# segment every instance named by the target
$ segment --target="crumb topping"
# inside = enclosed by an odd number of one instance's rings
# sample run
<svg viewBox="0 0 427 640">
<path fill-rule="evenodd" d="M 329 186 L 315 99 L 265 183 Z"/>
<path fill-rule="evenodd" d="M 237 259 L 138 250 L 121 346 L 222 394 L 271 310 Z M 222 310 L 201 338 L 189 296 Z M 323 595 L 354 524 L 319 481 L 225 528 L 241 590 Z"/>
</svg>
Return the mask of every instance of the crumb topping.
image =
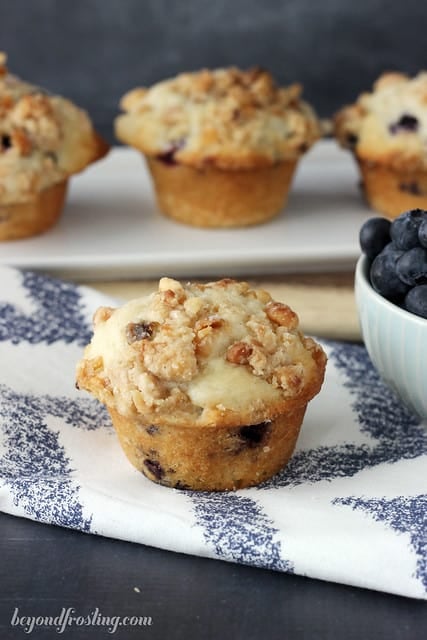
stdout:
<svg viewBox="0 0 427 640">
<path fill-rule="evenodd" d="M 89 390 L 102 401 L 126 416 L 136 412 L 146 416 L 153 425 L 158 418 L 165 422 L 180 419 L 206 425 L 229 413 L 235 421 L 237 412 L 243 424 L 253 424 L 273 417 L 281 411 L 301 406 L 318 392 L 323 379 L 326 358 L 320 346 L 300 332 L 297 315 L 285 304 L 274 301 L 266 291 L 252 289 L 247 283 L 226 279 L 207 284 L 183 284 L 168 278 L 161 278 L 157 293 L 130 302 L 118 309 L 103 308 L 94 315 L 94 336 L 78 366 L 77 379 L 79 387 Z"/>
<path fill-rule="evenodd" d="M 66 179 L 106 153 L 108 147 L 94 131 L 90 120 L 87 114 L 63 97 L 52 95 L 39 88 L 21 80 L 7 71 L 5 54 L 0 53 L 0 205 L 31 201 L 42 190 Z"/>
<path fill-rule="evenodd" d="M 139 149 L 148 155 L 198 168 L 209 166 L 226 169 L 239 169 L 267 166 L 288 159 L 295 159 L 310 147 L 320 136 L 320 125 L 312 108 L 300 98 L 302 89 L 297 83 L 285 88 L 277 86 L 271 74 L 262 69 L 256 68 L 244 71 L 232 68 L 183 73 L 174 78 L 159 82 L 149 89 L 137 88 L 127 93 L 121 100 L 121 107 L 125 112 L 116 119 L 116 135 L 123 142 Z"/>
<path fill-rule="evenodd" d="M 427 71 L 422 71 L 412 78 L 402 73 L 390 72 L 382 74 L 375 83 L 372 91 L 361 94 L 355 103 L 344 108 L 336 114 L 334 121 L 335 131 L 341 145 L 355 152 L 358 158 L 386 165 L 397 170 L 427 170 Z"/>
</svg>

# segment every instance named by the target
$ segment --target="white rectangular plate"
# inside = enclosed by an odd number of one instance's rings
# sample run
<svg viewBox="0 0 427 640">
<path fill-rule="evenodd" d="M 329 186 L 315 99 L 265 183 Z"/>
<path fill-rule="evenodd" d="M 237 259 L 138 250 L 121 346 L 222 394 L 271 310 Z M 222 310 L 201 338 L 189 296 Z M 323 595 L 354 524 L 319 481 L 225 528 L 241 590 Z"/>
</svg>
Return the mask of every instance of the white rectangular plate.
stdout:
<svg viewBox="0 0 427 640">
<path fill-rule="evenodd" d="M 18 241 L 0 243 L 0 264 L 35 270 L 77 280 L 133 278 L 156 278 L 163 275 L 196 277 L 260 275 L 270 273 L 352 269 L 360 252 L 358 242 L 359 229 L 363 222 L 374 214 L 364 203 L 358 185 L 358 175 L 350 154 L 339 149 L 334 141 L 322 141 L 303 157 L 295 177 L 287 208 L 273 220 L 265 224 L 243 229 L 205 230 L 179 224 L 169 220 L 157 210 L 150 180 L 140 155 L 132 149 L 116 148 L 104 159 L 72 179 L 66 206 L 60 221 L 55 228 L 40 236 Z"/>
</svg>

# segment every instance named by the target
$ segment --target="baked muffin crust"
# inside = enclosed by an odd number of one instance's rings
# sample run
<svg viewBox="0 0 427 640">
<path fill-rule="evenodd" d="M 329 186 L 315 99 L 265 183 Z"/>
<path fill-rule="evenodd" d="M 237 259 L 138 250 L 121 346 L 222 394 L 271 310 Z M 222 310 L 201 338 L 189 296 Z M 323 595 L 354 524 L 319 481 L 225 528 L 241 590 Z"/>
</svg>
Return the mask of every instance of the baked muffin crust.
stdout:
<svg viewBox="0 0 427 640">
<path fill-rule="evenodd" d="M 47 93 L 41 89 L 21 80 L 7 71 L 5 54 L 0 53 L 0 206 L 4 205 L 30 202 L 36 199 L 41 192 L 68 179 L 69 176 L 82 170 L 90 163 L 103 156 L 108 151 L 108 146 L 95 132 L 87 114 L 65 98 Z"/>
<path fill-rule="evenodd" d="M 101 308 L 94 316 L 94 335 L 77 370 L 78 386 L 90 391 L 110 408 L 126 418 L 138 415 L 144 424 L 195 427 L 254 425 L 304 406 L 319 390 L 323 380 L 326 358 L 321 347 L 301 333 L 297 316 L 287 305 L 274 301 L 266 291 L 251 289 L 248 284 L 227 279 L 207 284 L 182 284 L 169 278 L 161 278 L 157 292 L 126 304 L 119 309 Z"/>
<path fill-rule="evenodd" d="M 310 106 L 301 99 L 301 85 L 294 84 L 286 88 L 278 87 L 269 72 L 258 68 L 245 71 L 230 66 L 230 68 L 183 73 L 174 78 L 160 82 L 149 89 L 139 88 L 130 91 L 122 98 L 121 107 L 125 112 L 116 119 L 115 128 L 118 139 L 140 150 L 145 154 L 163 159 L 169 158 L 177 163 L 199 169 L 210 167 L 222 169 L 252 169 L 298 158 L 320 137 L 320 128 L 316 115 Z"/>
<path fill-rule="evenodd" d="M 334 116 L 335 132 L 342 146 L 353 151 L 358 159 L 386 166 L 397 171 L 427 171 L 427 72 L 423 71 L 412 78 L 402 73 L 390 72 L 382 74 L 375 83 L 372 91 L 361 94 L 355 103 L 342 109 Z"/>
</svg>

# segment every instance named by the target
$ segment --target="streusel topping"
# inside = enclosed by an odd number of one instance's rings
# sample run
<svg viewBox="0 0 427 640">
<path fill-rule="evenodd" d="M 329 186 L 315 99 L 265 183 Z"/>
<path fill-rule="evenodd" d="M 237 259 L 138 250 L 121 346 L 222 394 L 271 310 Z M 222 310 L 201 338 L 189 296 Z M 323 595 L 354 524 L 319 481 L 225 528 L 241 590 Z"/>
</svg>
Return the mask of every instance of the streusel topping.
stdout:
<svg viewBox="0 0 427 640">
<path fill-rule="evenodd" d="M 356 103 L 341 110 L 335 117 L 335 131 L 341 145 L 354 151 L 359 158 L 386 165 L 399 170 L 420 170 L 427 169 L 427 72 L 421 72 L 413 78 L 401 73 L 390 72 L 382 74 L 374 84 L 372 92 L 361 94 Z"/>
<path fill-rule="evenodd" d="M 39 88 L 25 82 L 8 72 L 5 54 L 0 53 L 0 205 L 31 201 L 40 191 L 64 180 L 70 175 L 80 171 L 89 164 L 106 153 L 108 147 L 95 133 L 88 115 L 65 98 L 49 94 Z"/>
<path fill-rule="evenodd" d="M 204 426 L 217 423 L 252 424 L 274 417 L 281 412 L 302 406 L 318 392 L 324 376 L 325 356 L 319 345 L 301 333 L 297 316 L 287 305 L 274 301 L 266 291 L 253 289 L 246 283 L 227 279 L 207 284 L 183 284 L 169 278 L 161 278 L 157 293 L 132 301 L 117 309 L 101 307 L 94 316 L 94 335 L 78 367 L 77 378 L 79 386 L 90 391 L 103 402 L 123 415 L 139 414 L 154 423 L 187 424 Z"/>
<path fill-rule="evenodd" d="M 116 135 L 123 142 L 139 149 L 147 155 L 163 157 L 173 155 L 174 161 L 198 168 L 209 166 L 225 169 L 240 169 L 271 165 L 280 161 L 297 158 L 313 144 L 320 136 L 319 122 L 312 108 L 301 99 L 301 86 L 297 84 L 284 88 L 277 86 L 269 72 L 257 68 L 245 71 L 233 68 L 184 73 L 159 83 L 148 89 L 138 88 L 131 91 L 122 98 L 121 106 L 126 113 L 116 119 Z"/>
</svg>

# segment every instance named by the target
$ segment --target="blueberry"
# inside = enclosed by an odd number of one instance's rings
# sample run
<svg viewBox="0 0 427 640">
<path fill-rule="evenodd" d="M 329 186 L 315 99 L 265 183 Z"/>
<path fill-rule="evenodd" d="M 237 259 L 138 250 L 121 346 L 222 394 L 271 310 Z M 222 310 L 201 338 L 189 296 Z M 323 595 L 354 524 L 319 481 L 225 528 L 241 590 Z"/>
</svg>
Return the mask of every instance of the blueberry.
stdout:
<svg viewBox="0 0 427 640">
<path fill-rule="evenodd" d="M 362 250 L 371 261 L 370 272 L 370 282 L 375 291 L 390 301 L 423 318 L 427 318 L 427 210 L 415 209 L 403 213 L 391 222 L 383 218 L 372 218 L 363 225 L 360 231 L 360 243 Z M 412 126 L 408 120 L 408 127 Z"/>
<path fill-rule="evenodd" d="M 151 425 L 147 427 L 145 429 L 148 434 L 152 436 L 156 435 L 160 431 L 159 427 L 154 425 Z"/>
<path fill-rule="evenodd" d="M 399 185 L 399 189 L 404 192 L 409 193 L 412 195 L 420 196 L 423 195 L 422 189 L 420 187 L 418 183 L 415 180 L 411 181 L 402 183 Z"/>
<path fill-rule="evenodd" d="M 388 299 L 393 300 L 399 300 L 407 293 L 409 286 L 400 279 L 396 272 L 396 266 L 397 260 L 402 254 L 398 251 L 389 250 L 379 254 L 374 260 L 370 269 L 370 277 L 371 283 L 376 292 Z"/>
<path fill-rule="evenodd" d="M 157 480 L 161 480 L 164 476 L 164 471 L 159 462 L 153 460 L 147 459 L 144 460 L 144 465 L 150 474 L 152 474 Z"/>
<path fill-rule="evenodd" d="M 181 139 L 179 140 L 170 142 L 166 149 L 160 153 L 156 156 L 158 160 L 162 161 L 165 165 L 173 166 L 177 164 L 175 156 L 177 152 L 185 146 L 185 141 Z"/>
<path fill-rule="evenodd" d="M 427 215 L 427 212 L 420 209 L 415 209 L 406 212 L 397 217 L 391 224 L 390 231 L 391 238 L 397 248 L 406 251 L 419 245 L 418 232 L 420 224 Z"/>
<path fill-rule="evenodd" d="M 0 147 L 2 150 L 6 150 L 10 148 L 12 145 L 11 137 L 10 136 L 6 134 L 2 134 L 0 137 Z"/>
<path fill-rule="evenodd" d="M 261 443 L 269 429 L 270 422 L 263 422 L 258 424 L 252 425 L 244 426 L 239 429 L 239 436 L 250 448 L 255 447 Z"/>
<path fill-rule="evenodd" d="M 404 301 L 404 308 L 412 313 L 427 319 L 427 284 L 423 284 L 418 286 L 413 287 L 407 294 Z"/>
<path fill-rule="evenodd" d="M 181 482 L 183 481 L 178 480 L 172 487 L 178 490 L 190 490 L 190 486 L 188 484 Z"/>
<path fill-rule="evenodd" d="M 169 149 L 169 150 L 161 153 L 156 156 L 158 160 L 159 160 L 165 164 L 171 166 L 176 165 L 175 154 L 177 150 L 178 149 Z"/>
<path fill-rule="evenodd" d="M 358 142 L 358 137 L 356 134 L 352 133 L 348 133 L 346 137 L 346 140 L 349 147 L 353 149 L 355 148 Z"/>
<path fill-rule="evenodd" d="M 401 257 L 397 260 L 396 267 L 396 273 L 402 281 L 411 286 L 419 285 L 427 283 L 427 250 L 419 246 L 411 249 L 403 253 Z"/>
<path fill-rule="evenodd" d="M 383 249 L 380 254 L 385 254 L 389 253 L 393 254 L 393 256 L 396 262 L 403 254 L 405 252 L 399 248 L 398 250 L 393 242 L 389 242 Z"/>
<path fill-rule="evenodd" d="M 126 335 L 128 344 L 131 344 L 137 341 L 141 341 L 145 339 L 151 339 L 154 331 L 156 327 L 157 323 L 141 321 L 136 323 L 131 322 L 127 324 L 126 329 Z"/>
<path fill-rule="evenodd" d="M 390 241 L 390 231 L 391 223 L 388 219 L 380 217 L 375 217 L 367 220 L 361 227 L 359 235 L 359 240 L 361 248 L 368 258 L 372 260 L 377 256 Z"/>
<path fill-rule="evenodd" d="M 418 119 L 414 116 L 409 114 L 403 114 L 397 122 L 390 125 L 389 129 L 392 134 L 396 134 L 400 131 L 415 132 L 418 130 L 419 123 Z"/>
<path fill-rule="evenodd" d="M 418 238 L 420 245 L 421 245 L 425 248 L 427 248 L 427 211 L 425 217 L 422 221 L 419 227 L 418 232 Z"/>
</svg>

